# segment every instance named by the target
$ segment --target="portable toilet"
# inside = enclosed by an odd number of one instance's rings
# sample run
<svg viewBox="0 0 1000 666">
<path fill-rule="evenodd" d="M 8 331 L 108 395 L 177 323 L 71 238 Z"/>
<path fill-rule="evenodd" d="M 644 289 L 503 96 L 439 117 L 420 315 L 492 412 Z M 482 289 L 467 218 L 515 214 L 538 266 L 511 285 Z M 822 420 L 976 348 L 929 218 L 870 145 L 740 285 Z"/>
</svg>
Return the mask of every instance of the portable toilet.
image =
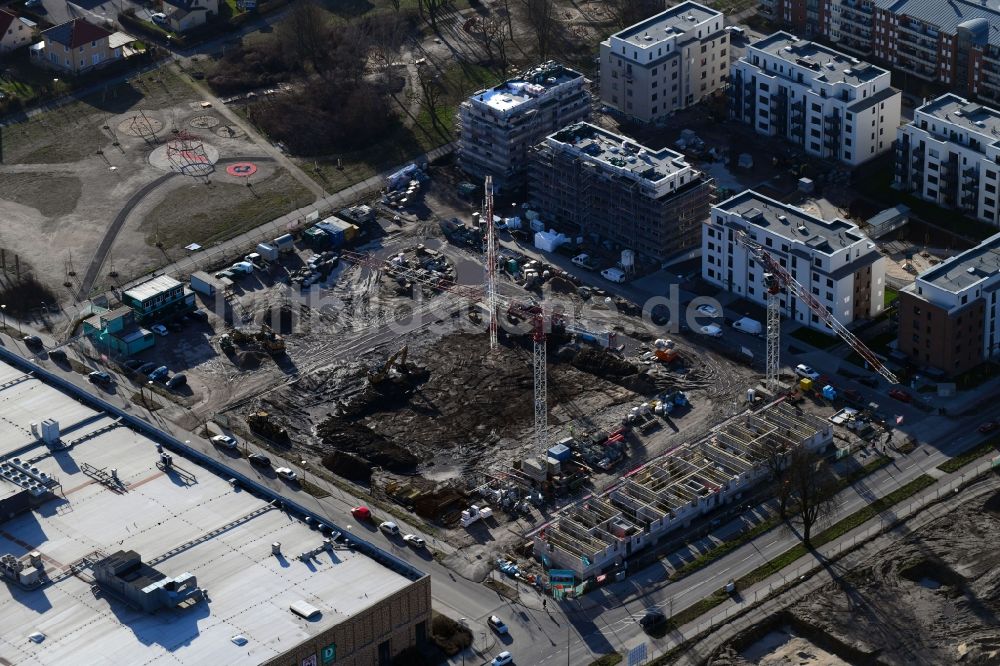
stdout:
<svg viewBox="0 0 1000 666">
<path fill-rule="evenodd" d="M 836 398 L 836 391 L 832 385 L 825 385 L 822 390 L 822 394 L 825 399 L 832 401 Z"/>
<path fill-rule="evenodd" d="M 802 378 L 799 383 L 800 387 L 803 391 L 808 391 L 812 389 L 813 381 L 808 378 Z"/>
</svg>

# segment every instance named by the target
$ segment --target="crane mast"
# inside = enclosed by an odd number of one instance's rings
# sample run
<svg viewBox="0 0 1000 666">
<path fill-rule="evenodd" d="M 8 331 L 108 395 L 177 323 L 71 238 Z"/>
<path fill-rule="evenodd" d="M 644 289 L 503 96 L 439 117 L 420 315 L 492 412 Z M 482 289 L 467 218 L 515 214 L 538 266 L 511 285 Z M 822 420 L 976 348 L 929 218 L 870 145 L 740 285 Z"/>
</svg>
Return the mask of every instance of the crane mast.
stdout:
<svg viewBox="0 0 1000 666">
<path fill-rule="evenodd" d="M 484 294 L 487 308 L 489 313 L 488 326 L 490 351 L 496 351 L 498 344 L 498 311 L 499 307 L 497 289 L 497 244 L 495 230 L 493 206 L 493 188 L 491 176 L 486 176 L 483 215 L 486 227 L 485 250 L 485 268 L 484 272 L 485 290 Z"/>
<path fill-rule="evenodd" d="M 777 371 L 780 365 L 778 359 L 780 351 L 779 336 L 780 318 L 779 295 L 780 289 L 784 288 L 802 302 L 824 323 L 828 326 L 870 365 L 877 372 L 892 384 L 898 384 L 899 380 L 875 355 L 868 347 L 849 330 L 778 262 L 768 253 L 764 247 L 752 239 L 744 232 L 736 232 L 737 240 L 763 265 L 765 272 L 765 287 L 767 291 L 767 342 L 766 379 L 769 389 L 774 390 L 777 385 Z"/>
</svg>

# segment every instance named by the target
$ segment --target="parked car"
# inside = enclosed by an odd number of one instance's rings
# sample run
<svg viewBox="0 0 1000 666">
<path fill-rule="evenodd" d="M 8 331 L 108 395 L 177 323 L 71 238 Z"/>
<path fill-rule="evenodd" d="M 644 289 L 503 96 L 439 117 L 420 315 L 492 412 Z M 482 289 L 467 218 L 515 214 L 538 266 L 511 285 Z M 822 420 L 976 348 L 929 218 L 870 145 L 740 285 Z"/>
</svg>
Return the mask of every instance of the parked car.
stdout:
<svg viewBox="0 0 1000 666">
<path fill-rule="evenodd" d="M 246 261 L 240 261 L 242 262 L 237 262 L 232 265 L 229 270 L 237 273 L 248 274 L 252 274 L 256 268 L 252 262 Z"/>
<path fill-rule="evenodd" d="M 426 544 L 424 540 L 420 537 L 414 534 L 407 534 L 403 536 L 403 541 L 409 545 L 417 549 L 424 548 Z"/>
<path fill-rule="evenodd" d="M 41 338 L 35 335 L 25 335 L 22 340 L 24 344 L 28 347 L 32 349 L 40 349 L 44 346 Z"/>
<path fill-rule="evenodd" d="M 647 611 L 643 617 L 638 621 L 640 625 L 647 633 L 666 623 L 667 619 L 665 615 L 661 612 L 656 610 Z"/>
<path fill-rule="evenodd" d="M 43 0 L 26 0 L 24 4 L 25 8 L 40 8 L 43 4 Z"/>
<path fill-rule="evenodd" d="M 208 314 L 202 310 L 196 310 L 189 313 L 188 312 L 188 316 L 194 320 L 199 321 L 203 323 L 207 322 L 209 318 Z"/>
<path fill-rule="evenodd" d="M 96 371 L 89 373 L 88 378 L 91 383 L 107 386 L 113 383 L 113 380 L 110 374 L 104 371 Z"/>
<path fill-rule="evenodd" d="M 602 270 L 600 274 L 604 278 L 615 283 L 625 283 L 625 273 L 617 268 L 611 267 Z"/>
<path fill-rule="evenodd" d="M 356 506 L 351 509 L 351 513 L 354 518 L 360 520 L 364 520 L 366 521 L 371 519 L 371 512 L 369 508 L 365 506 Z"/>
<path fill-rule="evenodd" d="M 275 473 L 280 477 L 290 482 L 297 481 L 298 477 L 297 473 L 289 468 L 285 467 L 280 467 L 275 469 Z"/>
<path fill-rule="evenodd" d="M 493 615 L 488 618 L 488 625 L 499 635 L 505 635 L 509 633 L 507 625 L 496 615 Z"/>
<path fill-rule="evenodd" d="M 821 374 L 809 366 L 804 364 L 800 364 L 795 367 L 795 372 L 798 376 L 812 380 L 818 380 Z"/>
<path fill-rule="evenodd" d="M 235 449 L 238 447 L 238 443 L 236 439 L 227 435 L 217 435 L 210 438 L 211 443 L 219 447 L 229 449 Z"/>
<path fill-rule="evenodd" d="M 860 392 L 854 389 L 848 388 L 842 391 L 842 395 L 845 399 L 853 404 L 860 405 L 864 403 L 864 398 Z"/>
<path fill-rule="evenodd" d="M 167 21 L 167 17 L 165 13 L 161 12 L 157 12 L 150 14 L 150 17 L 153 22 L 160 24 L 165 24 Z"/>
<path fill-rule="evenodd" d="M 62 363 L 66 363 L 68 359 L 66 352 L 60 349 L 54 349 L 50 351 L 49 350 L 48 355 L 51 360 Z"/>
<path fill-rule="evenodd" d="M 978 431 L 983 434 L 991 432 L 1000 427 L 1000 422 L 996 421 L 988 421 L 979 426 Z"/>
<path fill-rule="evenodd" d="M 901 389 L 897 388 L 893 388 L 888 391 L 888 395 L 893 398 L 902 402 L 907 403 L 912 402 L 912 396 L 907 392 Z"/>
<path fill-rule="evenodd" d="M 166 386 L 171 389 L 178 388 L 187 384 L 186 375 L 178 373 L 174 375 L 166 382 Z"/>
<path fill-rule="evenodd" d="M 162 324 L 155 324 L 151 326 L 151 330 L 155 333 L 160 336 L 168 336 L 169 332 L 167 328 Z"/>
<path fill-rule="evenodd" d="M 145 362 L 138 367 L 137 371 L 142 374 L 146 374 L 147 375 L 158 367 L 155 362 Z"/>
<path fill-rule="evenodd" d="M 258 453 L 253 453 L 248 456 L 248 461 L 252 464 L 263 467 L 270 467 L 272 463 L 270 459 L 265 455 Z"/>
<path fill-rule="evenodd" d="M 169 369 L 165 366 L 160 366 L 148 374 L 149 380 L 156 381 L 165 380 L 169 374 Z"/>
<path fill-rule="evenodd" d="M 712 337 L 721 338 L 723 334 L 722 328 L 714 324 L 699 327 L 699 332 Z"/>
<path fill-rule="evenodd" d="M 508 651 L 503 651 L 496 656 L 491 663 L 492 666 L 508 666 L 514 663 L 512 654 Z"/>
<path fill-rule="evenodd" d="M 399 528 L 397 524 L 391 521 L 387 521 L 379 524 L 379 529 L 387 534 L 394 535 L 399 535 Z"/>
<path fill-rule="evenodd" d="M 596 270 L 598 266 L 591 256 L 585 254 L 580 254 L 572 258 L 572 263 L 577 266 L 589 270 Z"/>
<path fill-rule="evenodd" d="M 717 315 L 718 309 L 713 306 L 709 304 L 702 304 L 697 306 L 696 310 L 699 314 L 713 317 Z"/>
</svg>

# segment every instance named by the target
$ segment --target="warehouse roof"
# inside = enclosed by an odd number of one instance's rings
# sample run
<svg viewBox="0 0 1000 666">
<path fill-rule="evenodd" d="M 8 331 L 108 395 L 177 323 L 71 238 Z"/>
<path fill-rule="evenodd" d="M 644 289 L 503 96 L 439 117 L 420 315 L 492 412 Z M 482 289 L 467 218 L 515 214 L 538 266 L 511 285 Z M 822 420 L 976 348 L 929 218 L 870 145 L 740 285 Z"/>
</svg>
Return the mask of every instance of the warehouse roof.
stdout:
<svg viewBox="0 0 1000 666">
<path fill-rule="evenodd" d="M 752 190 L 747 190 L 716 205 L 715 209 L 738 214 L 747 224 L 760 227 L 789 240 L 805 244 L 813 250 L 829 254 L 848 248 L 859 242 L 866 240 L 866 236 L 856 225 L 839 218 L 828 220 L 814 216 L 801 209 L 764 196 Z"/>
<path fill-rule="evenodd" d="M 0 587 L 0 625 L 5 629 L 1 656 L 11 663 L 254 664 L 267 661 L 410 585 L 422 575 L 399 562 L 386 565 L 354 549 L 323 550 L 323 535 L 266 498 L 232 486 L 225 477 L 175 453 L 172 468 L 161 468 L 156 443 L 42 382 L 0 362 L 0 458 L 17 456 L 59 480 L 61 491 L 37 510 L 7 519 L 0 534 L 0 553 L 21 557 L 38 550 L 48 582 L 37 589 L 25 589 L 13 583 Z M 168 578 L 191 572 L 208 598 L 185 608 L 160 609 L 154 616 L 136 609 L 106 587 L 92 593 L 93 564 L 119 551 L 136 551 L 144 562 Z M 70 447 L 51 449 L 34 438 L 29 425 L 52 415 L 60 420 L 61 441 Z M 319 616 L 306 620 L 289 610 L 301 601 L 319 610 Z M 45 635 L 41 643 L 27 640 L 34 631 Z M 273 542 L 280 542 L 282 555 L 272 555 Z"/>
<path fill-rule="evenodd" d="M 162 275 L 153 278 L 147 281 L 125 291 L 124 295 L 139 301 L 144 301 L 167 291 L 181 285 L 179 281 L 167 275 Z"/>
<path fill-rule="evenodd" d="M 989 43 L 995 46 L 1000 46 L 1000 0 L 983 0 L 983 2 L 966 0 L 949 0 L 945 2 L 938 0 L 874 0 L 875 6 L 893 13 L 910 16 L 952 35 L 956 34 L 959 25 L 978 19 L 985 19 L 989 28 L 987 38 Z"/>
</svg>

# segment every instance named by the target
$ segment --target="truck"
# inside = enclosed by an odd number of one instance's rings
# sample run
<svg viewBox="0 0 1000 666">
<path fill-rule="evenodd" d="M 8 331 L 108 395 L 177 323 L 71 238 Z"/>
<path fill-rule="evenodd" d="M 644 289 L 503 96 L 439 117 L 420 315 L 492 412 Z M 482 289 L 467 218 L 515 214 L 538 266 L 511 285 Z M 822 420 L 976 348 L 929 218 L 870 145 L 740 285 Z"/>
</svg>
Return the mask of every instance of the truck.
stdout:
<svg viewBox="0 0 1000 666">
<path fill-rule="evenodd" d="M 480 507 L 477 505 L 473 505 L 467 510 L 462 510 L 460 522 L 462 527 L 466 527 L 480 520 L 485 520 L 493 515 L 492 509 L 487 506 Z"/>
<path fill-rule="evenodd" d="M 274 246 L 280 254 L 294 252 L 294 237 L 290 234 L 285 234 L 274 239 L 273 239 L 270 245 Z"/>
<path fill-rule="evenodd" d="M 583 253 L 572 258 L 572 263 L 581 268 L 588 270 L 596 270 L 597 265 L 593 258 L 587 254 Z"/>
<path fill-rule="evenodd" d="M 203 271 L 196 271 L 190 275 L 190 285 L 192 290 L 207 296 L 213 296 L 216 292 L 221 290 L 220 280 Z"/>
<path fill-rule="evenodd" d="M 266 243 L 259 243 L 256 247 L 256 252 L 260 255 L 263 260 L 270 262 L 278 260 L 279 253 L 278 249 L 273 245 Z"/>
<path fill-rule="evenodd" d="M 758 336 L 762 334 L 763 328 L 761 322 L 747 317 L 743 317 L 733 322 L 732 327 L 745 333 Z"/>
<path fill-rule="evenodd" d="M 625 274 L 621 269 L 612 267 L 613 268 L 607 268 L 601 271 L 601 276 L 610 281 L 616 283 L 625 283 Z"/>
</svg>

